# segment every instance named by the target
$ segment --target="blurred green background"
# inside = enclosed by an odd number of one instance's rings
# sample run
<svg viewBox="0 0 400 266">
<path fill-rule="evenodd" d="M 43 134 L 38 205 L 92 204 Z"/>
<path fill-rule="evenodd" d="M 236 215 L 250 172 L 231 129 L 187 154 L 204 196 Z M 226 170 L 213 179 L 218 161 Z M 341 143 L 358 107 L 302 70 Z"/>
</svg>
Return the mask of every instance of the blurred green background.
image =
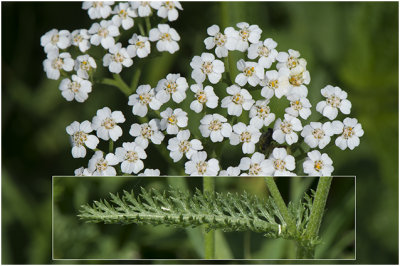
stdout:
<svg viewBox="0 0 400 266">
<path fill-rule="evenodd" d="M 312 80 L 309 86 L 309 97 L 313 105 L 320 99 L 319 90 L 327 84 L 336 85 L 347 91 L 353 106 L 351 116 L 357 118 L 362 123 L 365 134 L 356 150 L 343 152 L 338 149 L 328 150 L 334 161 L 336 175 L 357 175 L 357 263 L 398 263 L 398 2 L 297 3 L 284 2 L 274 3 L 255 2 L 247 3 L 191 2 L 185 3 L 177 21 L 171 24 L 181 35 L 180 51 L 173 55 L 166 55 L 147 61 L 139 84 L 149 83 L 153 86 L 168 73 L 179 73 L 190 78 L 189 63 L 192 57 L 204 51 L 204 40 L 207 28 L 214 23 L 224 27 L 243 21 L 259 25 L 263 32 L 262 38 L 271 37 L 278 42 L 278 49 L 282 51 L 292 48 L 298 50 L 307 61 Z M 46 79 L 42 66 L 45 55 L 40 44 L 40 37 L 52 28 L 73 30 L 79 28 L 89 28 L 91 24 L 86 12 L 81 9 L 81 3 L 34 3 L 2 2 L 2 263 L 51 263 L 51 175 L 73 174 L 73 170 L 87 163 L 85 159 L 81 160 L 73 159 L 70 153 L 70 146 L 65 127 L 75 120 L 82 121 L 91 118 L 100 107 L 108 106 L 114 110 L 122 110 L 127 116 L 130 112 L 125 95 L 112 87 L 97 85 L 84 104 L 66 102 L 58 90 L 58 82 Z M 156 159 L 149 163 L 149 167 L 159 167 L 164 173 L 168 171 L 166 164 Z M 130 125 L 133 120 L 130 115 L 126 124 Z"/>
</svg>

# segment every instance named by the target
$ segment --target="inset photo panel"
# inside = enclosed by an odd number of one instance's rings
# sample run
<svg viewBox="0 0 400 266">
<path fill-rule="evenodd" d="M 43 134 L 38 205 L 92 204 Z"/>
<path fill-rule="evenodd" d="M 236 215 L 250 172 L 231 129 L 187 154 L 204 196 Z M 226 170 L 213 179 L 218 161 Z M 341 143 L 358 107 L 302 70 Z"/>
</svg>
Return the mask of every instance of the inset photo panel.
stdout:
<svg viewBox="0 0 400 266">
<path fill-rule="evenodd" d="M 56 176 L 53 180 L 53 243 L 52 255 L 54 260 L 183 260 L 237 260 L 240 264 L 247 261 L 292 260 L 356 260 L 355 196 L 356 197 L 355 177 L 348 176 L 330 177 L 271 177 L 249 176 L 233 177 L 139 176 L 90 177 Z"/>
</svg>

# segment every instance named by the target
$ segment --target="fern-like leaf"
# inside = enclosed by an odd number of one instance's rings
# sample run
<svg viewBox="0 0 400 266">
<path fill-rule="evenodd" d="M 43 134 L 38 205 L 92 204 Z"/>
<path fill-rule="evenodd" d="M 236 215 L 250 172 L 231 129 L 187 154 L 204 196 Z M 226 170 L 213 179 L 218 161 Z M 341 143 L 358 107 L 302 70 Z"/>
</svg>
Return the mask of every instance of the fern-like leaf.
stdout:
<svg viewBox="0 0 400 266">
<path fill-rule="evenodd" d="M 141 187 L 141 193 L 135 197 L 133 192 L 124 191 L 122 196 L 110 193 L 110 203 L 106 200 L 94 201 L 93 206 L 85 205 L 81 207 L 79 217 L 87 222 L 111 224 L 133 224 L 168 225 L 180 228 L 193 227 L 207 225 L 207 230 L 219 229 L 226 231 L 250 231 L 262 233 L 267 237 L 273 238 L 300 239 L 307 224 L 313 198 L 306 196 L 306 202 L 299 202 L 289 205 L 289 210 L 296 219 L 297 230 L 296 235 L 289 234 L 286 229 L 286 224 L 272 197 L 262 200 L 245 192 L 240 195 L 236 193 L 203 193 L 197 188 L 194 195 L 172 188 L 167 192 L 160 193 L 159 191 L 152 189 L 148 191 Z"/>
</svg>

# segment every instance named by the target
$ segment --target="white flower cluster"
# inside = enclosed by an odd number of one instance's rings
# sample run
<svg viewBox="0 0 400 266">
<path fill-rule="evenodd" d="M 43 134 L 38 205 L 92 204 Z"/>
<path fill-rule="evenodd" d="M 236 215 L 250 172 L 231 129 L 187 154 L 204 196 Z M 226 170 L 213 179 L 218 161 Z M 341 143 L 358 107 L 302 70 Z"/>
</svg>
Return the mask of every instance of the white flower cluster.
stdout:
<svg viewBox="0 0 400 266">
<path fill-rule="evenodd" d="M 150 85 L 140 85 L 134 93 L 129 96 L 128 105 L 132 106 L 132 113 L 141 121 L 146 121 L 145 117 L 152 117 L 151 121 L 132 124 L 129 133 L 133 137 L 132 142 L 125 142 L 112 153 L 104 154 L 97 150 L 90 161 L 88 167 L 77 169 L 75 174 L 84 175 L 115 175 L 116 171 L 114 167 L 119 164 L 122 173 L 137 174 L 145 168 L 143 162 L 147 157 L 146 150 L 151 142 L 155 145 L 165 144 L 173 163 L 184 162 L 185 174 L 199 176 L 236 176 L 240 175 L 263 176 L 293 176 L 301 173 L 300 164 L 304 174 L 315 176 L 329 176 L 334 171 L 333 162 L 328 154 L 320 151 L 334 145 L 330 139 L 336 135 L 335 144 L 341 149 L 353 149 L 361 143 L 359 139 L 364 133 L 357 119 L 347 117 L 343 121 L 335 120 L 340 112 L 346 115 L 350 114 L 351 104 L 347 97 L 347 93 L 339 88 L 328 85 L 320 91 L 326 99 L 316 104 L 316 110 L 324 116 L 317 122 L 307 121 L 311 114 L 311 104 L 307 97 L 310 74 L 307 68 L 307 61 L 301 57 L 299 52 L 291 49 L 286 52 L 279 52 L 275 41 L 270 38 L 261 39 L 262 31 L 258 26 L 242 22 L 237 24 L 237 28 L 229 27 L 221 31 L 217 25 L 210 26 L 206 32 L 210 35 L 204 42 L 207 50 L 213 49 L 214 53 L 207 52 L 193 58 L 191 62 L 193 84 L 188 83 L 187 79 L 179 74 L 169 74 L 154 87 Z M 125 118 L 120 112 L 112 112 L 107 108 L 102 108 L 93 119 L 91 124 L 87 120 L 81 124 L 75 122 L 66 130 L 73 138 L 74 147 L 72 152 L 74 157 L 84 157 L 86 153 L 85 147 L 95 149 L 100 139 L 116 141 L 122 134 L 121 128 L 116 124 L 124 122 Z M 221 169 L 222 162 L 215 149 L 224 142 L 233 146 L 240 145 L 243 155 L 238 165 Z M 240 59 L 236 64 L 238 73 L 234 78 L 222 60 L 232 51 L 243 52 L 247 59 Z M 287 107 L 282 115 L 270 108 L 272 102 L 276 102 Z M 142 8 L 136 7 L 136 11 L 145 15 L 147 8 L 154 8 L 151 3 Z M 159 170 L 145 169 L 142 174 L 147 175 L 161 174 Z M 189 121 L 191 111 L 200 114 L 199 121 Z M 157 34 L 164 34 L 166 29 L 163 25 L 159 25 Z M 198 127 L 200 134 L 188 129 Z M 88 134 L 95 129 L 97 137 Z M 88 14 L 102 14 L 99 10 Z M 216 89 L 216 83 L 224 84 Z M 173 38 L 171 31 L 168 35 Z"/>
<path fill-rule="evenodd" d="M 151 42 L 155 43 L 156 48 L 160 52 L 174 53 L 179 50 L 178 42 L 180 38 L 179 34 L 167 24 L 159 24 L 155 27 L 145 32 L 142 25 L 145 19 L 150 23 L 149 17 L 155 13 L 162 19 L 173 21 L 178 18 L 178 10 L 182 10 L 180 3 L 175 1 L 141 1 L 125 2 L 103 1 L 85 1 L 82 5 L 83 10 L 88 10 L 89 17 L 93 20 L 97 20 L 87 29 L 78 29 L 73 31 L 52 29 L 41 37 L 41 43 L 47 56 L 43 63 L 44 70 L 48 78 L 56 80 L 63 78 L 59 86 L 63 97 L 68 101 L 84 102 L 92 90 L 94 72 L 99 65 L 108 68 L 109 72 L 119 74 L 123 68 L 132 66 L 134 57 L 145 58 L 151 53 Z M 117 41 L 124 32 L 135 26 L 136 20 L 140 34 L 134 33 L 129 40 L 127 46 Z M 91 56 L 92 46 L 100 46 L 105 49 L 102 62 L 98 62 Z M 73 59 L 71 55 L 77 53 L 82 53 Z M 74 71 L 73 75 L 69 74 Z"/>
</svg>

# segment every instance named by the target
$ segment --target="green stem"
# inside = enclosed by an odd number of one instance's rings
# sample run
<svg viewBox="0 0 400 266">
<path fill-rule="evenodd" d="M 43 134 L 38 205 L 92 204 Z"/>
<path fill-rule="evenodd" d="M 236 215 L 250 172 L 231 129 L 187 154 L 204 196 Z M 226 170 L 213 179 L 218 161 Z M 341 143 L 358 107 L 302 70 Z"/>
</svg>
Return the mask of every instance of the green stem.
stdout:
<svg viewBox="0 0 400 266">
<path fill-rule="evenodd" d="M 312 240 L 317 238 L 324 213 L 325 207 L 329 192 L 332 179 L 332 177 L 320 177 L 318 184 L 316 193 L 311 212 L 310 217 L 305 233 L 305 238 L 312 242 Z M 315 246 L 313 245 L 309 246 L 305 246 L 300 244 L 297 251 L 297 258 L 311 259 L 314 258 L 315 250 Z"/>
<path fill-rule="evenodd" d="M 215 259 L 215 231 L 211 230 L 207 232 L 207 228 L 205 228 L 206 231 L 204 237 L 204 239 L 205 259 Z M 203 192 L 206 193 L 206 192 L 213 193 L 214 191 L 215 181 L 213 177 L 205 177 L 207 176 L 203 177 Z"/>
<path fill-rule="evenodd" d="M 147 32 L 147 36 L 149 36 L 149 33 L 151 29 L 151 25 L 150 18 L 149 16 L 147 17 L 145 17 L 145 23 Z"/>
<path fill-rule="evenodd" d="M 115 74 L 113 75 L 114 79 L 112 79 L 106 78 L 101 81 L 102 84 L 114 86 L 121 90 L 126 96 L 129 96 L 131 94 L 131 90 L 129 87 L 123 80 L 119 74 Z"/>
<path fill-rule="evenodd" d="M 320 177 L 318 184 L 316 193 L 312 208 L 309 222 L 307 226 L 306 235 L 309 239 L 317 237 L 324 212 L 326 203 L 328 196 L 332 179 L 332 177 Z"/>
<path fill-rule="evenodd" d="M 287 207 L 277 187 L 273 177 L 265 177 L 265 180 L 271 195 L 274 199 L 277 206 L 287 225 L 288 231 L 289 233 L 294 235 L 296 231 L 295 221 L 294 220 L 292 216 L 289 212 Z"/>
<path fill-rule="evenodd" d="M 251 259 L 251 232 L 247 231 L 245 232 L 244 233 L 244 259 Z"/>
<path fill-rule="evenodd" d="M 113 141 L 111 138 L 109 141 L 109 153 L 113 153 Z"/>
<path fill-rule="evenodd" d="M 134 73 L 131 83 L 131 89 L 134 93 L 135 92 L 138 85 L 139 80 L 141 75 L 141 68 L 137 68 Z"/>
<path fill-rule="evenodd" d="M 143 26 L 141 22 L 141 20 L 138 24 L 138 26 L 141 36 L 147 36 Z"/>
</svg>

